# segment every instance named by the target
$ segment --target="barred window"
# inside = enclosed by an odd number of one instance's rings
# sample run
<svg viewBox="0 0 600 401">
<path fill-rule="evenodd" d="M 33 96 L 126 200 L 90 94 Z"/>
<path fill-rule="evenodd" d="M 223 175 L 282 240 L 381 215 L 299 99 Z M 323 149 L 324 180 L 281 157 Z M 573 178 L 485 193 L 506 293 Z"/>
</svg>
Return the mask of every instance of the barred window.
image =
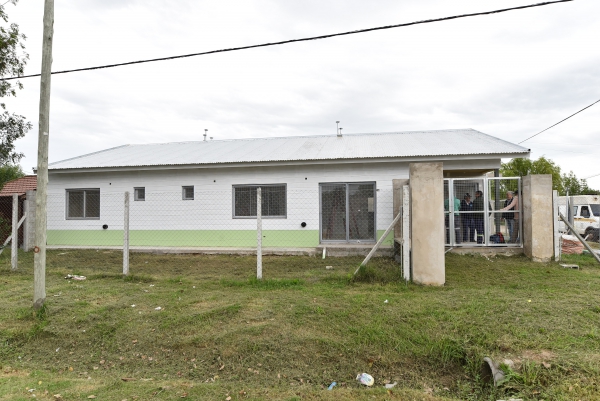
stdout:
<svg viewBox="0 0 600 401">
<path fill-rule="evenodd" d="M 194 186 L 183 186 L 182 189 L 182 199 L 185 200 L 193 200 L 194 198 Z"/>
<path fill-rule="evenodd" d="M 134 190 L 134 201 L 145 201 L 145 187 L 135 187 Z"/>
<path fill-rule="evenodd" d="M 261 186 L 262 200 L 262 204 L 261 209 L 262 213 L 262 217 L 281 218 L 286 218 L 287 212 L 286 184 L 270 184 L 268 185 L 237 185 L 233 186 L 233 202 L 234 206 L 233 215 L 234 218 L 255 218 L 257 215 L 257 188 Z"/>
<path fill-rule="evenodd" d="M 70 189 L 66 191 L 66 215 L 67 219 L 100 219 L 100 189 Z"/>
</svg>

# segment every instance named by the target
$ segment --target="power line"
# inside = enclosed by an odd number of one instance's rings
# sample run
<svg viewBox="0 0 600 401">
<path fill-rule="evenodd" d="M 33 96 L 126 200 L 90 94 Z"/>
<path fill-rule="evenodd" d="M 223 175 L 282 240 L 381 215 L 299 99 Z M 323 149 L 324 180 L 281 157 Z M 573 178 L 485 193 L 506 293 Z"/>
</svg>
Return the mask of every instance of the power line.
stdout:
<svg viewBox="0 0 600 401">
<path fill-rule="evenodd" d="M 566 118 L 543 130 L 535 134 L 520 142 L 518 143 L 520 144 L 544 132 L 565 121 L 579 113 L 587 109 L 600 102 L 600 99 L 595 102 L 589 105 L 573 114 Z"/>
<path fill-rule="evenodd" d="M 313 40 L 326 39 L 334 37 L 356 34 L 389 29 L 429 23 L 445 21 L 462 18 L 477 16 L 494 14 L 511 11 L 543 6 L 560 3 L 573 1 L 575 0 L 557 0 L 553 1 L 540 3 L 535 4 L 476 13 L 465 14 L 441 18 L 425 20 L 399 24 L 377 27 L 331 34 L 274 42 L 208 51 L 197 53 L 135 61 L 91 67 L 52 72 L 52 74 L 60 74 L 101 69 L 153 62 L 170 60 L 205 55 L 264 47 L 280 45 Z M 3 81 L 41 76 L 39 74 L 28 75 L 5 78 L 0 79 Z"/>
<path fill-rule="evenodd" d="M 583 179 L 585 180 L 599 176 L 600 176 L 600 173 L 594 175 L 584 178 Z"/>
</svg>

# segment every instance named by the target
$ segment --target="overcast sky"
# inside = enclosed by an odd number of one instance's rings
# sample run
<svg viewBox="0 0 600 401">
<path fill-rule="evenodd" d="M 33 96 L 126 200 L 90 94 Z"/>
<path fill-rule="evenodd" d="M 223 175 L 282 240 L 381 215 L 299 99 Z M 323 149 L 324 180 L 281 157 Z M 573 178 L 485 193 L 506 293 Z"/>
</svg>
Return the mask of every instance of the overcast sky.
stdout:
<svg viewBox="0 0 600 401">
<path fill-rule="evenodd" d="M 470 128 L 517 143 L 600 99 L 600 0 L 577 0 L 570 2 L 486 16 L 468 18 L 287 45 L 53 76 L 52 85 L 49 162 L 53 162 L 124 144 L 201 140 L 205 128 L 214 139 L 308 135 L 335 135 L 336 119 L 345 133 L 357 133 Z M 55 0 L 53 71 L 183 54 L 340 32 L 536 3 L 532 1 L 492 0 L 236 0 Z M 522 145 L 532 149 L 532 159 L 544 155 L 556 161 L 564 171 L 573 170 L 580 179 L 600 172 L 600 103 Z M 26 46 L 30 59 L 25 74 L 40 73 L 43 8 L 42 0 L 20 0 L 17 6 L 4 5 L 9 17 L 27 36 Z M 28 174 L 37 163 L 39 78 L 27 78 L 16 99 L 5 99 L 10 110 L 26 116 L 35 128 L 16 144 L 25 155 L 22 164 Z M 600 175 L 587 181 L 590 186 L 600 189 Z"/>
</svg>

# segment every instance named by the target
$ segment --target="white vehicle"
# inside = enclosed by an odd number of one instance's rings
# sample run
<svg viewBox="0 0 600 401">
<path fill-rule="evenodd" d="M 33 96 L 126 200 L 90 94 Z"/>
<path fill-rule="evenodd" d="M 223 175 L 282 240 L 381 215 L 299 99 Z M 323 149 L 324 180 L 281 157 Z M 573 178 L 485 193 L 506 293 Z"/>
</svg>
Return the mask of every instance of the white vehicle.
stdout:
<svg viewBox="0 0 600 401">
<path fill-rule="evenodd" d="M 590 227 L 598 229 L 600 220 L 600 195 L 579 195 L 575 196 L 570 196 L 570 201 L 574 225 L 574 227 L 580 235 L 585 235 L 587 227 Z M 559 212 L 562 213 L 565 218 L 568 218 L 566 211 L 567 196 L 561 196 L 559 199 Z M 559 230 L 564 233 L 568 230 L 564 223 L 561 219 L 559 222 Z"/>
</svg>

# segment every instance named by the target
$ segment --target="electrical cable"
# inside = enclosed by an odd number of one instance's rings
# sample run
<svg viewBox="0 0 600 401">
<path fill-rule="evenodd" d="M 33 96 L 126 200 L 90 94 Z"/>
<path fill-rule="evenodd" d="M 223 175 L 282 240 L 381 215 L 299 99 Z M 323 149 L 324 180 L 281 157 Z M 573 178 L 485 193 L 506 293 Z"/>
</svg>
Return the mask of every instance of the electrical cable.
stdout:
<svg viewBox="0 0 600 401">
<path fill-rule="evenodd" d="M 578 111 L 577 112 L 547 128 L 537 133 L 518 143 L 519 144 L 520 144 L 554 127 L 581 112 L 587 109 L 600 102 L 600 99 L 595 102 Z"/>
<path fill-rule="evenodd" d="M 566 2 L 570 2 L 575 0 L 558 0 L 553 1 L 502 9 L 484 12 L 465 14 L 453 16 L 392 25 L 370 28 L 325 35 L 296 39 L 245 46 L 215 50 L 197 53 L 166 57 L 134 61 L 121 63 L 90 67 L 52 72 L 52 75 L 101 69 L 117 67 L 130 65 L 169 60 L 220 53 L 286 44 L 314 40 L 325 39 L 335 37 L 389 29 L 450 20 L 475 16 L 495 14 L 504 12 L 531 8 Z M 37 77 L 42 75 L 40 74 L 27 75 L 5 78 L 1 78 L 2 81 L 24 78 Z"/>
<path fill-rule="evenodd" d="M 594 175 L 584 178 L 583 179 L 585 180 L 599 176 L 600 176 L 600 173 Z"/>
</svg>

